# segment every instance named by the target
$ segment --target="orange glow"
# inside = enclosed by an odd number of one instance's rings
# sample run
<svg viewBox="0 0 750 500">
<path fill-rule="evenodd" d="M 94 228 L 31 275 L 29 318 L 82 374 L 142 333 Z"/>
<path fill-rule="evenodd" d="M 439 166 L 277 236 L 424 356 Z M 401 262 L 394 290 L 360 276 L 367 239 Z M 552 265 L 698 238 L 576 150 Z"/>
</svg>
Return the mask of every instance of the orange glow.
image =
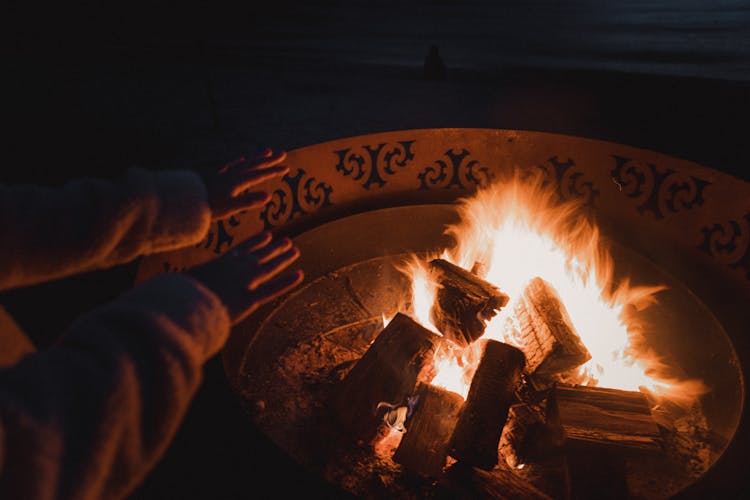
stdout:
<svg viewBox="0 0 750 500">
<path fill-rule="evenodd" d="M 484 337 L 520 346 L 514 333 L 519 329 L 513 313 L 515 303 L 529 281 L 538 276 L 550 283 L 561 297 L 575 329 L 592 356 L 591 360 L 566 376 L 567 382 L 629 390 L 645 389 L 654 394 L 680 399 L 693 397 L 705 391 L 703 384 L 696 380 L 683 381 L 667 378 L 664 362 L 646 350 L 635 351 L 633 340 L 642 338 L 642 330 L 632 313 L 654 304 L 657 294 L 664 286 L 633 286 L 626 281 L 613 286 L 614 262 L 597 229 L 589 220 L 578 202 L 557 203 L 555 191 L 545 187 L 540 177 L 521 178 L 517 176 L 478 191 L 473 197 L 458 200 L 460 222 L 445 231 L 457 241 L 455 246 L 444 251 L 441 257 L 466 269 L 472 269 L 478 262 L 482 278 L 494 284 L 511 297 L 510 302 L 488 323 Z M 432 383 L 465 396 L 479 355 L 476 343 L 460 353 L 440 351 L 436 354 L 437 375 Z M 426 263 L 415 258 L 407 267 L 406 272 L 412 279 L 414 318 L 435 332 L 429 313 L 438 287 L 431 278 Z"/>
</svg>

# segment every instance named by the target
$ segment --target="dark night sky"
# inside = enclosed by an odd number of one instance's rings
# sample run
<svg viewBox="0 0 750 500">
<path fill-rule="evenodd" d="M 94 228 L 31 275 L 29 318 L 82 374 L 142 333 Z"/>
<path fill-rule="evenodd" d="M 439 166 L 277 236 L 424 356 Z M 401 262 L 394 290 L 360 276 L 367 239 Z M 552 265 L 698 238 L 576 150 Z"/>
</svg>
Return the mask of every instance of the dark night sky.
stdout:
<svg viewBox="0 0 750 500">
<path fill-rule="evenodd" d="M 595 100 L 600 113 L 611 116 L 587 123 L 562 124 L 551 129 L 550 120 L 538 113 L 520 120 L 476 120 L 476 125 L 529 128 L 618 140 L 729 168 L 740 162 L 728 153 L 727 136 L 734 138 L 734 124 L 748 108 L 746 89 L 750 79 L 750 7 L 740 0 L 662 0 L 650 2 L 524 1 L 473 0 L 462 2 L 431 0 L 366 2 L 362 0 L 306 2 L 281 0 L 266 2 L 244 2 L 225 7 L 209 2 L 182 2 L 168 7 L 159 3 L 107 2 L 22 3 L 20 7 L 7 7 L 2 19 L 2 52 L 5 66 L 0 91 L 6 125 L 4 180 L 41 179 L 44 169 L 30 164 L 24 172 L 7 170 L 7 166 L 27 162 L 33 151 L 57 155 L 59 172 L 54 180 L 76 175 L 89 173 L 107 157 L 109 165 L 145 162 L 185 161 L 177 152 L 205 131 L 184 124 L 201 122 L 207 98 L 224 104 L 234 78 L 223 69 L 240 68 L 250 77 L 242 84 L 247 92 L 254 76 L 294 96 L 304 84 L 292 85 L 293 78 L 314 76 L 340 86 L 342 93 L 362 84 L 343 78 L 355 72 L 367 72 L 372 86 L 386 75 L 407 80 L 419 72 L 427 46 L 437 44 L 457 84 L 471 79 L 488 87 L 500 77 L 502 89 L 517 92 L 536 87 L 544 99 L 570 100 L 570 95 L 554 96 L 566 84 L 578 98 Z M 697 137 L 720 140 L 716 156 L 680 147 L 678 135 L 706 127 L 705 133 L 682 142 L 695 143 Z M 640 120 L 647 114 L 657 114 L 660 123 L 639 135 Z M 326 94 L 306 94 L 310 107 L 325 105 Z M 446 126 L 446 121 L 424 118 L 419 126 Z M 518 67 L 548 73 L 519 77 Z M 175 97 L 187 84 L 194 86 L 178 104 Z M 618 131 L 607 131 L 615 120 L 623 124 Z M 628 80 L 600 76 L 604 74 L 629 76 Z M 267 92 L 267 87 L 257 83 L 257 92 Z M 303 145 L 284 139 L 289 147 Z M 665 144 L 659 144 L 666 128 Z"/>
</svg>

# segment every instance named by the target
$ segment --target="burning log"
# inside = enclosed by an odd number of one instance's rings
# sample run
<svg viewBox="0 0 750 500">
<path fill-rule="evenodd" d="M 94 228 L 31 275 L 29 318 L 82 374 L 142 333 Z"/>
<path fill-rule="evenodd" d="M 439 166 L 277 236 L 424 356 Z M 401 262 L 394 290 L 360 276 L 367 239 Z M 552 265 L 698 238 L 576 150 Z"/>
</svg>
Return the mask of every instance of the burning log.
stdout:
<svg viewBox="0 0 750 500">
<path fill-rule="evenodd" d="M 333 406 L 339 421 L 351 434 L 354 438 L 368 442 L 375 437 L 382 420 L 377 412 L 380 403 L 401 404 L 412 392 L 423 371 L 431 368 L 434 352 L 440 337 L 422 326 L 403 313 L 398 313 L 378 335 L 365 353 L 350 370 L 342 381 L 334 399 Z"/>
<path fill-rule="evenodd" d="M 522 351 L 510 345 L 490 339 L 486 341 L 482 357 L 472 380 L 467 398 L 462 410 L 451 440 L 451 456 L 460 461 L 483 468 L 492 468 L 498 462 L 498 446 L 503 427 L 506 420 L 509 408 L 514 401 L 516 387 L 520 380 L 525 361 Z"/>
<path fill-rule="evenodd" d="M 431 312 L 432 320 L 436 327 L 448 338 L 461 346 L 465 346 L 475 341 L 484 334 L 485 326 L 484 321 L 490 319 L 496 315 L 498 310 L 507 304 L 509 297 L 492 284 L 482 279 L 470 272 L 443 259 L 435 259 L 430 262 L 430 268 L 436 276 L 440 287 L 437 293 L 436 301 Z"/>
<path fill-rule="evenodd" d="M 643 393 L 623 390 L 557 384 L 551 392 L 547 408 L 547 421 L 562 445 L 567 471 L 569 498 L 628 498 L 626 459 L 631 454 L 654 453 L 661 451 L 661 439 L 659 430 L 651 414 L 647 398 Z"/>
<path fill-rule="evenodd" d="M 510 407 L 506 424 L 502 431 L 499 448 L 508 465 L 515 468 L 527 463 L 535 457 L 544 454 L 543 449 L 552 448 L 549 433 L 546 426 L 545 411 L 545 402 L 538 404 L 519 403 Z"/>
<path fill-rule="evenodd" d="M 621 450 L 627 452 L 641 452 L 652 453 L 661 451 L 661 439 L 659 430 L 651 414 L 646 396 L 640 392 L 626 391 L 614 389 L 578 386 L 570 386 L 559 384 L 553 389 L 548 406 L 548 421 L 560 435 L 566 447 L 572 448 Z"/>
<path fill-rule="evenodd" d="M 463 398 L 458 394 L 429 384 L 419 383 L 414 395 L 416 400 L 411 416 L 408 418 L 406 431 L 393 457 L 394 461 L 398 462 L 408 469 L 426 477 L 439 477 L 446 463 L 450 438 L 457 421 L 459 412 L 464 402 Z"/>
<path fill-rule="evenodd" d="M 521 499 L 552 500 L 549 496 L 511 471 L 497 468 L 491 471 L 482 470 L 478 468 L 456 463 L 449 468 L 437 484 L 435 497 L 440 500 L 511 499 Z"/>
<path fill-rule="evenodd" d="M 538 277 L 532 280 L 524 290 L 514 309 L 521 328 L 521 347 L 526 356 L 528 372 L 541 377 L 557 374 L 575 368 L 591 359 L 591 355 L 581 341 L 572 324 L 564 305 L 551 285 Z"/>
</svg>

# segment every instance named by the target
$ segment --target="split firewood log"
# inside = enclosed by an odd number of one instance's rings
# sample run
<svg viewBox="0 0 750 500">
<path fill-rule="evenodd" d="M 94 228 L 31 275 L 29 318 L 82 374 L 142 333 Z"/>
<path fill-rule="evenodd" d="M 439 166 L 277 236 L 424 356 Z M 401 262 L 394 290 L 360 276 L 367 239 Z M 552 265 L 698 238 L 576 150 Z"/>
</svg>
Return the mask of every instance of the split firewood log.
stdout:
<svg viewBox="0 0 750 500">
<path fill-rule="evenodd" d="M 457 460 L 467 464 L 489 469 L 498 463 L 498 447 L 500 438 L 507 416 L 509 408 L 516 400 L 516 391 L 524 366 L 524 354 L 518 349 L 508 344 L 490 339 L 485 341 L 482 358 L 472 379 L 467 397 L 452 437 L 450 455 Z"/>
<path fill-rule="evenodd" d="M 458 414 L 464 402 L 463 396 L 439 387 L 424 383 L 419 383 L 413 397 L 414 404 L 411 414 L 407 419 L 405 432 L 393 457 L 394 461 L 401 464 L 407 469 L 423 476 L 436 478 L 440 476 L 446 464 L 450 439 L 458 418 Z"/>
<path fill-rule="evenodd" d="M 519 344 L 526 357 L 528 372 L 538 377 L 546 377 L 570 370 L 577 367 L 591 359 L 591 355 L 582 342 L 573 325 L 562 301 L 557 293 L 548 282 L 538 277 L 531 280 L 514 307 L 514 312 L 520 327 L 520 339 Z"/>
<path fill-rule="evenodd" d="M 436 300 L 431 312 L 431 319 L 441 333 L 460 346 L 466 346 L 475 341 L 484 334 L 487 321 L 496 315 L 498 311 L 508 303 L 509 297 L 494 285 L 480 278 L 471 272 L 466 270 L 443 259 L 435 259 L 430 262 L 431 271 L 435 274 L 439 287 Z"/>
<path fill-rule="evenodd" d="M 376 436 L 383 417 L 378 411 L 381 404 L 400 405 L 414 390 L 416 383 L 432 368 L 435 349 L 441 340 L 440 336 L 425 328 L 405 314 L 398 313 L 378 335 L 365 353 L 354 365 L 339 384 L 333 399 L 333 409 L 339 421 L 355 441 L 360 440 L 368 442 Z"/>
</svg>

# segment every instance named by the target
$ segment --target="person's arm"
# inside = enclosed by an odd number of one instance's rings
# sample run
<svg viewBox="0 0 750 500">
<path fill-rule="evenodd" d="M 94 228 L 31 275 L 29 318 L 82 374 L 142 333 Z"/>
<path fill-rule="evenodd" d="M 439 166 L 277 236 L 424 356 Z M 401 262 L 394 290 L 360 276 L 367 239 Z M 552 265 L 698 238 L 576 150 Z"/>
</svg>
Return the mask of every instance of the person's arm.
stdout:
<svg viewBox="0 0 750 500">
<path fill-rule="evenodd" d="M 173 436 L 200 382 L 202 364 L 222 346 L 230 330 L 230 320 L 226 309 L 217 296 L 195 281 L 182 275 L 166 273 L 126 293 L 114 302 L 84 316 L 74 323 L 56 347 L 26 357 L 17 365 L 0 373 L 0 497 L 24 499 L 97 499 L 120 498 L 137 484 L 160 456 Z"/>
<path fill-rule="evenodd" d="M 203 177 L 192 171 L 182 170 L 153 171 L 137 168 L 130 169 L 117 180 L 83 179 L 72 181 L 61 187 L 21 186 L 0 186 L 0 290 L 16 288 L 128 262 L 142 255 L 172 250 L 197 243 L 206 235 L 212 219 L 223 218 L 245 209 L 261 206 L 269 198 L 266 192 L 246 192 L 252 186 L 287 172 L 289 168 L 277 165 L 287 156 L 282 152 L 275 155 L 268 151 L 251 161 L 240 159 L 227 165 L 217 172 Z"/>
<path fill-rule="evenodd" d="M 263 233 L 218 258 L 185 274 L 163 273 L 124 293 L 118 299 L 79 318 L 50 350 L 27 356 L 14 367 L 0 371 L 0 498 L 33 500 L 60 499 L 119 499 L 131 493 L 160 458 L 173 437 L 201 380 L 202 364 L 223 346 L 231 327 L 262 304 L 284 293 L 302 281 L 301 271 L 281 274 L 300 254 L 286 238 L 272 243 L 270 234 Z"/>
</svg>

